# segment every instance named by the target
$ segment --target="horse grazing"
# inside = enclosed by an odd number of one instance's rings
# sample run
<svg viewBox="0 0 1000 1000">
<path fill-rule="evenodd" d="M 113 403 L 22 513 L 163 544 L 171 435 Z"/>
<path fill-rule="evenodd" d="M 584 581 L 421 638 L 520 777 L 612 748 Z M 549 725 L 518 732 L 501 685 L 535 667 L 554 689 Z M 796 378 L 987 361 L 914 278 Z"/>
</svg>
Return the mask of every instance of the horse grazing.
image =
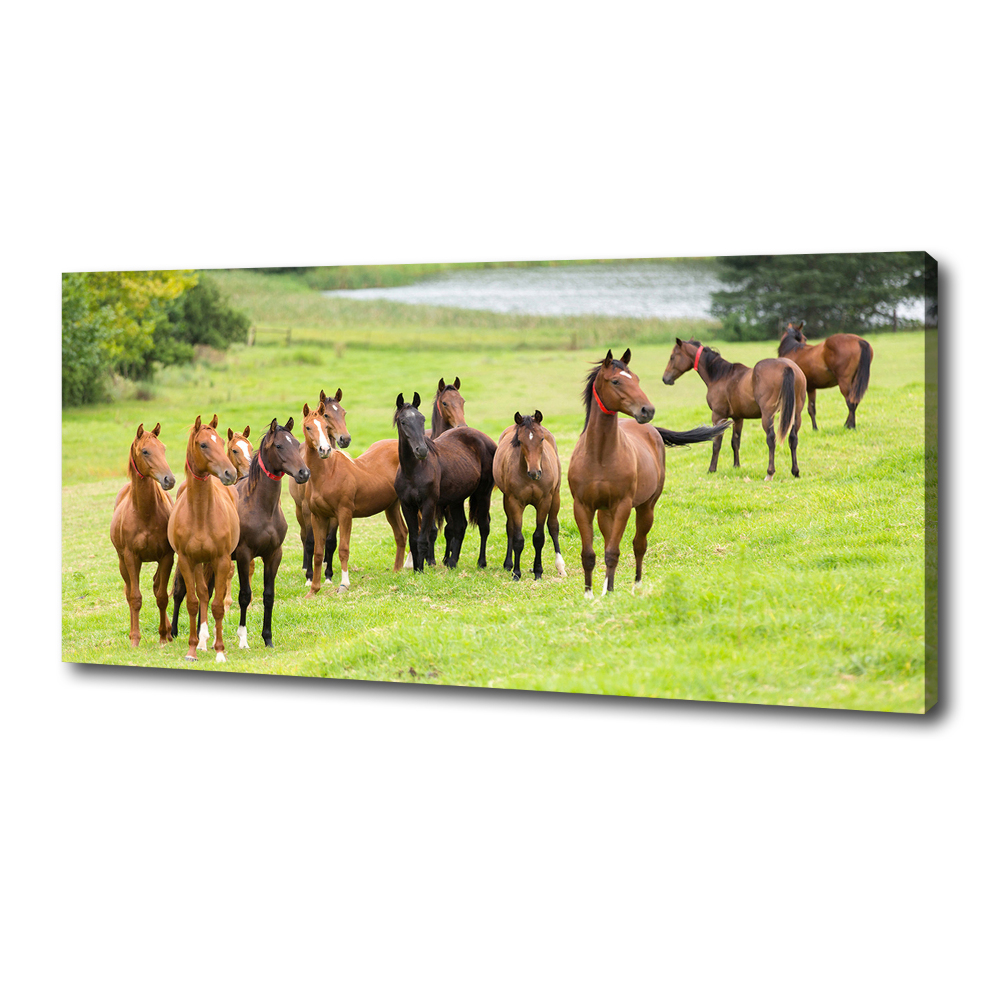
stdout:
<svg viewBox="0 0 1000 1000">
<path fill-rule="evenodd" d="M 233 571 L 232 553 L 239 540 L 240 526 L 235 493 L 226 487 L 236 482 L 237 472 L 216 432 L 218 417 L 203 425 L 199 414 L 190 432 L 185 460 L 186 488 L 173 507 L 168 524 L 168 538 L 178 557 L 178 571 L 184 578 L 190 623 L 188 661 L 196 661 L 198 649 L 206 649 L 208 636 L 207 614 L 209 594 L 206 570 L 210 569 L 214 575 L 215 592 L 211 607 L 215 621 L 215 638 L 216 662 L 225 662 L 222 626 L 225 609 L 224 598 L 229 592 Z"/>
<path fill-rule="evenodd" d="M 560 551 L 558 516 L 560 501 L 561 468 L 554 437 L 542 424 L 543 415 L 537 409 L 533 416 L 522 416 L 519 411 L 514 414 L 514 424 L 504 430 L 499 439 L 493 463 L 493 478 L 504 497 L 508 541 L 504 569 L 513 571 L 513 579 L 521 579 L 520 559 L 524 546 L 522 526 L 525 507 L 530 505 L 536 508 L 536 528 L 532 537 L 535 553 L 533 573 L 536 580 L 543 576 L 541 555 L 544 544 L 544 529 L 547 522 L 555 553 L 555 563 L 559 576 L 566 576 L 565 563 Z"/>
<path fill-rule="evenodd" d="M 307 585 L 313 580 L 313 561 L 314 543 L 310 512 L 306 496 L 305 486 L 294 483 L 289 483 L 289 493 L 293 500 L 303 548 L 303 567 Z M 347 448 L 351 442 L 351 436 L 346 425 L 346 412 L 341 402 L 343 392 L 339 389 L 334 397 L 326 397 L 324 390 L 320 391 L 320 402 L 324 403 L 328 438 L 333 447 Z M 326 539 L 323 560 L 326 565 L 326 578 L 329 582 L 333 577 L 332 560 L 337 547 L 335 523 Z M 303 441 L 299 448 L 304 463 L 307 444 Z"/>
<path fill-rule="evenodd" d="M 420 396 L 415 392 L 411 404 L 405 403 L 403 395 L 398 395 L 393 423 L 397 426 L 399 467 L 395 477 L 395 487 L 410 536 L 410 549 L 415 573 L 423 571 L 424 564 L 433 558 L 432 530 L 441 516 L 447 516 L 445 566 L 453 569 L 457 563 L 468 524 L 479 525 L 481 543 L 478 564 L 480 568 L 486 567 L 486 546 L 490 522 L 490 499 L 493 487 L 493 461 L 497 446 L 485 433 L 466 426 L 452 428 L 435 439 L 428 438 L 424 433 L 425 418 L 419 410 Z M 470 498 L 470 513 L 467 520 L 464 509 L 465 498 Z"/>
<path fill-rule="evenodd" d="M 459 426 L 467 426 L 464 411 L 465 400 L 459 393 L 460 379 L 457 375 L 452 384 L 446 384 L 443 378 L 439 379 L 438 389 L 432 409 L 432 423 L 429 435 L 432 439 L 436 439 L 447 430 Z"/>
<path fill-rule="evenodd" d="M 339 549 L 341 577 L 338 593 L 346 592 L 350 585 L 348 564 L 352 522 L 355 517 L 369 517 L 384 511 L 396 541 L 395 572 L 403 566 L 406 546 L 406 531 L 394 485 L 398 462 L 396 442 L 390 439 L 375 442 L 355 460 L 333 448 L 327 436 L 326 400 L 322 397 L 315 411 L 304 405 L 303 433 L 305 440 L 305 459 L 310 475 L 303 507 L 308 506 L 314 538 L 327 538 L 332 525 L 339 530 Z M 322 551 L 314 551 L 314 561 L 310 597 L 319 592 L 322 582 Z"/>
<path fill-rule="evenodd" d="M 798 435 L 806 392 L 806 378 L 795 363 L 784 358 L 760 360 L 752 370 L 744 364 L 727 362 L 719 353 L 695 340 L 684 342 L 677 338 L 663 377 L 665 385 L 673 385 L 678 377 L 692 369 L 700 375 L 707 387 L 707 399 L 715 425 L 728 418 L 732 418 L 732 444 L 735 467 L 740 467 L 739 452 L 743 423 L 746 418 L 760 418 L 769 449 L 769 459 L 766 481 L 772 480 L 775 470 L 775 445 L 789 438 L 792 476 L 798 477 L 797 451 Z M 716 472 L 723 434 L 714 439 L 709 473 Z M 773 416 L 780 409 L 781 420 L 776 436 Z"/>
<path fill-rule="evenodd" d="M 130 609 L 130 639 L 133 647 L 138 647 L 140 640 L 139 614 L 142 604 L 140 581 L 141 566 L 145 562 L 157 562 L 153 583 L 156 600 L 160 613 L 160 643 L 172 640 L 166 621 L 168 582 L 174 559 L 174 551 L 168 539 L 167 527 L 172 505 L 167 493 L 175 484 L 175 479 L 165 459 L 165 447 L 159 439 L 160 422 L 149 433 L 141 422 L 130 446 L 129 463 L 129 481 L 116 496 L 109 535 L 119 557 L 119 567 L 124 583 L 124 593 Z"/>
<path fill-rule="evenodd" d="M 604 541 L 606 573 L 604 592 L 613 592 L 621 539 L 633 507 L 636 513 L 633 547 L 636 563 L 635 584 L 641 584 L 643 558 L 647 548 L 647 537 L 654 521 L 654 507 L 662 492 L 665 478 L 665 447 L 705 441 L 722 433 L 729 423 L 679 433 L 649 425 L 656 410 L 640 387 L 638 377 L 629 369 L 630 349 L 617 361 L 609 350 L 607 356 L 589 372 L 582 396 L 586 413 L 584 428 L 571 456 L 567 478 L 574 501 L 574 516 L 580 533 L 586 598 L 592 598 L 592 579 L 596 558 L 593 543 L 595 512 Z M 618 420 L 618 412 L 634 417 L 636 422 Z"/>
<path fill-rule="evenodd" d="M 855 412 L 868 388 L 873 351 L 869 342 L 854 334 L 836 334 L 815 345 L 808 345 L 803 331 L 804 321 L 797 324 L 789 322 L 782 335 L 778 351 L 779 357 L 786 357 L 795 362 L 805 375 L 808 398 L 808 409 L 813 429 L 817 431 L 815 394 L 817 389 L 839 386 L 848 409 L 848 416 L 844 426 L 849 429 L 855 429 Z"/>
</svg>

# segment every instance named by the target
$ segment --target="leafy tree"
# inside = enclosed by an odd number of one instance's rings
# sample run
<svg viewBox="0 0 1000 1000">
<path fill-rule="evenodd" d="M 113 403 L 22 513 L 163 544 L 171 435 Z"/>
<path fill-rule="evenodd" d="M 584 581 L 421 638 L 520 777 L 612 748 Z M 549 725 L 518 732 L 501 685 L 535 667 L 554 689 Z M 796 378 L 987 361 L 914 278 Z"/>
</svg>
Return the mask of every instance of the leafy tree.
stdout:
<svg viewBox="0 0 1000 1000">
<path fill-rule="evenodd" d="M 719 278 L 731 287 L 713 294 L 712 313 L 722 319 L 725 335 L 734 340 L 762 340 L 774 338 L 787 320 L 805 320 L 810 337 L 823 337 L 835 332 L 861 332 L 892 323 L 894 309 L 902 302 L 925 296 L 925 254 L 917 252 L 885 253 L 740 256 L 719 258 Z"/>
</svg>

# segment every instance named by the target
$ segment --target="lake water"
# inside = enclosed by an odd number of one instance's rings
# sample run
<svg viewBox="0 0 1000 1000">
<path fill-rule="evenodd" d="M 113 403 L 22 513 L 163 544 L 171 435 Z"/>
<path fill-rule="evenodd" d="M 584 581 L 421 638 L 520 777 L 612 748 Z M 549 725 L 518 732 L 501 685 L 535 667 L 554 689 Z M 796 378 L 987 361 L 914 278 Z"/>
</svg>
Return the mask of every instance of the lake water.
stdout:
<svg viewBox="0 0 1000 1000">
<path fill-rule="evenodd" d="M 463 270 L 443 272 L 400 287 L 326 291 L 324 295 L 357 299 L 380 299 L 415 304 L 448 306 L 504 313 L 540 315 L 597 315 L 645 318 L 710 318 L 711 293 L 724 287 L 717 277 L 712 262 L 680 261 L 676 262 L 635 262 Z M 900 304 L 898 312 L 901 319 L 923 319 L 923 300 Z"/>
<path fill-rule="evenodd" d="M 329 291 L 325 295 L 357 299 L 382 299 L 415 304 L 448 306 L 507 313 L 542 315 L 605 315 L 644 318 L 708 318 L 712 291 L 722 288 L 712 264 L 699 262 L 620 263 L 458 270 L 431 276 L 407 286 Z"/>
</svg>

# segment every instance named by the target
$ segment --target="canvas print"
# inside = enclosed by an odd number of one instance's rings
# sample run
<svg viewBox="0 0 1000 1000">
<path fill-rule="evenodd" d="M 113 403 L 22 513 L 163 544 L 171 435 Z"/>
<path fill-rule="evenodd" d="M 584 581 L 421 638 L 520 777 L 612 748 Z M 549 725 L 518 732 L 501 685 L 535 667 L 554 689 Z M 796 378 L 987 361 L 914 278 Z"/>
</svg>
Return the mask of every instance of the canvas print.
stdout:
<svg viewBox="0 0 1000 1000">
<path fill-rule="evenodd" d="M 201 271 L 90 272 L 62 274 L 63 493 L 62 500 L 63 658 L 71 662 L 908 713 L 925 713 L 937 699 L 937 264 L 923 251 L 702 258 L 327 266 Z"/>
</svg>

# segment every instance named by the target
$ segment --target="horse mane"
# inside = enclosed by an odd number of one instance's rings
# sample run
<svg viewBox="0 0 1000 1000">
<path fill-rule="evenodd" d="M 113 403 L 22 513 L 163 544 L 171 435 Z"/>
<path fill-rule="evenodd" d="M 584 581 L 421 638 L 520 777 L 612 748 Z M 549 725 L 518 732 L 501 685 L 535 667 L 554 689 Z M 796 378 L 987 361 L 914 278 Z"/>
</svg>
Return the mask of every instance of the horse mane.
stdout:
<svg viewBox="0 0 1000 1000">
<path fill-rule="evenodd" d="M 253 494 L 262 476 L 262 472 L 258 458 L 258 454 L 262 448 L 265 442 L 271 434 L 271 430 L 267 430 L 261 439 L 256 450 L 252 453 L 250 461 L 250 469 L 247 478 L 246 492 L 248 496 Z"/>
<path fill-rule="evenodd" d="M 734 369 L 735 364 L 724 359 L 718 351 L 696 340 L 690 340 L 690 344 L 703 349 L 700 363 L 711 378 L 716 379 L 727 375 Z"/>
<path fill-rule="evenodd" d="M 582 398 L 585 408 L 585 414 L 584 431 L 589 422 L 594 391 L 597 376 L 606 362 L 602 360 L 593 367 L 586 378 L 585 387 L 582 393 Z M 629 370 L 627 366 L 617 359 L 612 359 L 611 363 L 612 367 L 625 371 Z"/>
</svg>

